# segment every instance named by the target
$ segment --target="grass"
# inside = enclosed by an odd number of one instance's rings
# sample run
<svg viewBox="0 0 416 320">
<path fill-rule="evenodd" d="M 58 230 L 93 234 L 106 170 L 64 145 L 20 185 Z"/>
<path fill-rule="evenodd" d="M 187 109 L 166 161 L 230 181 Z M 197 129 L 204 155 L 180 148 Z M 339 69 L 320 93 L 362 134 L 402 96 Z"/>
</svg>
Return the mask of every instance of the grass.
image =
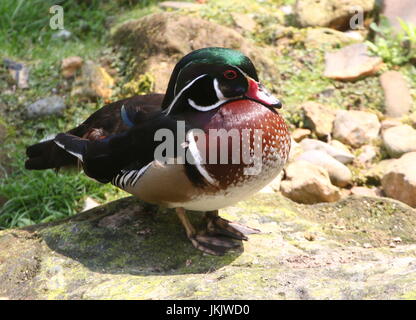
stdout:
<svg viewBox="0 0 416 320">
<path fill-rule="evenodd" d="M 61 56 L 61 52 L 70 51 L 75 44 L 74 52 L 84 52 L 78 50 L 86 44 L 88 48 L 91 43 L 98 43 L 104 47 L 108 28 L 114 17 L 127 16 L 129 12 L 136 12 L 136 17 L 148 13 L 148 8 L 156 4 L 161 0 L 119 0 L 115 1 L 107 0 L 1 0 L 0 5 L 0 46 L 2 55 L 8 55 L 25 59 L 44 58 L 46 53 L 56 56 Z M 54 5 L 59 5 L 63 7 L 64 17 L 64 28 L 72 33 L 70 40 L 53 39 L 53 35 L 58 30 L 52 30 L 48 24 L 53 14 L 49 13 L 49 8 Z"/>
<path fill-rule="evenodd" d="M 57 173 L 52 170 L 36 171 L 31 171 L 24 169 L 25 151 L 25 146 L 39 140 L 39 131 L 48 134 L 53 127 L 52 123 L 54 119 L 51 117 L 36 125 L 33 121 L 28 130 L 23 130 L 24 137 L 17 138 L 20 134 L 16 128 L 9 129 L 5 144 L 0 147 L 0 151 L 3 155 L 2 158 L 10 159 L 10 161 L 3 161 L 4 165 L 0 164 L 0 173 L 3 177 L 0 181 L 0 195 L 7 200 L 0 208 L 0 229 L 19 227 L 61 219 L 72 215 L 80 211 L 83 207 L 86 195 L 101 203 L 114 200 L 127 195 L 121 190 L 116 188 L 109 184 L 103 185 L 89 178 L 84 174 L 75 170 L 67 170 Z M 53 132 L 63 131 L 68 124 L 61 118 L 55 126 L 62 129 Z M 30 130 L 34 136 L 29 137 Z"/>
<path fill-rule="evenodd" d="M 0 183 L 0 194 L 9 199 L 0 209 L 0 229 L 26 226 L 31 224 L 47 222 L 67 217 L 79 212 L 82 208 L 85 195 L 93 198 L 99 202 L 103 202 L 118 198 L 126 193 L 121 191 L 115 192 L 115 188 L 108 185 L 104 186 L 90 179 L 82 173 L 61 172 L 59 175 L 51 170 L 39 171 L 29 171 L 24 169 L 22 159 L 18 159 L 15 163 L 15 167 L 12 174 L 4 179 Z"/>
<path fill-rule="evenodd" d="M 45 48 L 50 47 L 52 53 L 62 45 L 62 40 L 53 40 L 52 35 L 57 31 L 51 29 L 49 25 L 49 20 L 53 15 L 49 13 L 49 9 L 53 4 L 62 5 L 64 12 L 64 28 L 72 32 L 74 40 L 88 40 L 91 38 L 100 39 L 104 33 L 102 26 L 106 19 L 105 11 L 96 10 L 99 4 L 98 1 L 83 2 L 71 1 L 35 0 L 6 0 L 1 2 L 0 7 L 0 46 L 7 54 L 30 59 L 44 57 Z"/>
</svg>

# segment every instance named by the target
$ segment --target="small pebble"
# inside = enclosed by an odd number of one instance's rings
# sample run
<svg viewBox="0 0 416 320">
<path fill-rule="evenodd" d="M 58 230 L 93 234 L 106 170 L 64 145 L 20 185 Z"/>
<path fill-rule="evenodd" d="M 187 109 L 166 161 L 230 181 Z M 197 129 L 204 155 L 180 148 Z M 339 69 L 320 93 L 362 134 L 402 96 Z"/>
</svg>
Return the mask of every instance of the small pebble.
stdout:
<svg viewBox="0 0 416 320">
<path fill-rule="evenodd" d="M 392 242 L 397 243 L 401 243 L 402 241 L 403 240 L 399 237 L 396 237 L 392 239 Z"/>
<path fill-rule="evenodd" d="M 316 236 L 313 234 L 308 232 L 304 234 L 304 238 L 309 241 L 313 241 L 316 240 Z"/>
</svg>

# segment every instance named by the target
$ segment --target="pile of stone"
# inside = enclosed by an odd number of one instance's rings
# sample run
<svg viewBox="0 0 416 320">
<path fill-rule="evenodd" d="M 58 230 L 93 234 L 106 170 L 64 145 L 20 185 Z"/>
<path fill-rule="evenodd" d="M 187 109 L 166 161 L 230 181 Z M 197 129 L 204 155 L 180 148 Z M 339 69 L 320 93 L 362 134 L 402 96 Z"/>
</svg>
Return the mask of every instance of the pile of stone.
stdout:
<svg viewBox="0 0 416 320">
<path fill-rule="evenodd" d="M 380 70 L 386 70 L 381 58 L 370 53 L 367 45 L 357 38 L 357 43 L 343 45 L 337 49 L 325 52 L 325 67 L 322 76 L 331 79 L 341 81 L 355 81 L 368 76 L 378 76 L 384 95 L 384 109 L 382 113 L 364 109 L 354 110 L 340 110 L 312 101 L 305 102 L 300 108 L 303 118 L 299 127 L 292 130 L 292 148 L 289 163 L 283 176 L 278 178 L 280 192 L 292 200 L 302 203 L 330 202 L 351 195 L 392 197 L 416 208 L 416 113 L 411 113 L 414 105 L 409 83 L 404 75 L 398 70 L 389 70 L 380 74 Z M 352 35 L 357 32 L 366 38 L 370 23 L 380 12 L 388 18 L 394 27 L 399 27 L 397 17 L 416 25 L 416 7 L 413 0 L 403 1 L 385 0 L 381 8 L 375 0 L 344 0 L 340 1 L 328 0 L 298 0 L 293 8 L 294 14 L 300 26 L 308 29 L 307 33 L 318 35 L 320 29 L 325 35 L 325 43 L 342 35 Z M 360 14 L 364 25 L 356 29 L 350 23 L 356 21 Z"/>
<path fill-rule="evenodd" d="M 330 202 L 339 200 L 343 196 L 353 195 L 376 196 L 387 196 L 401 201 L 416 208 L 416 129 L 402 122 L 404 118 L 387 118 L 381 122 L 375 113 L 368 111 L 346 110 L 335 110 L 327 106 L 313 102 L 307 102 L 300 107 L 303 112 L 303 128 L 293 129 L 290 160 L 280 185 L 280 190 L 282 194 L 297 202 L 304 203 Z M 363 176 L 370 179 L 363 181 L 359 179 Z M 383 157 L 387 159 L 376 162 Z"/>
</svg>

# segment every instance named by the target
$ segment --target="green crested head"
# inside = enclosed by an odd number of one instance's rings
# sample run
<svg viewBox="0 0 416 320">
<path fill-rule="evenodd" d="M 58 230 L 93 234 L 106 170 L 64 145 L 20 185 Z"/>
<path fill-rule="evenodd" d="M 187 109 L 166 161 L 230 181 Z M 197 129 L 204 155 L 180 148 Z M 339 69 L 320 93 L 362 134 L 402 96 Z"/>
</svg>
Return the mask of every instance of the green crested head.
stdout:
<svg viewBox="0 0 416 320">
<path fill-rule="evenodd" d="M 176 65 L 171 76 L 162 106 L 163 109 L 167 109 L 167 113 L 176 112 L 181 112 L 188 107 L 192 107 L 195 110 L 202 111 L 206 111 L 214 109 L 231 100 L 242 99 L 250 99 L 268 105 L 280 105 L 279 101 L 271 96 L 258 81 L 256 69 L 250 59 L 242 53 L 236 50 L 218 47 L 209 47 L 193 51 L 182 58 Z"/>
<path fill-rule="evenodd" d="M 208 47 L 193 51 L 183 57 L 176 65 L 172 73 L 167 89 L 165 98 L 162 105 L 162 108 L 167 108 L 174 98 L 175 92 L 179 88 L 178 83 L 183 79 L 178 79 L 181 73 L 192 65 L 199 65 L 202 69 L 204 65 L 208 66 L 213 65 L 224 65 L 237 66 L 255 80 L 258 81 L 258 78 L 256 70 L 253 64 L 249 58 L 239 51 L 227 48 L 217 47 Z"/>
<path fill-rule="evenodd" d="M 185 68 L 191 64 L 201 64 L 224 65 L 228 65 L 237 67 L 244 71 L 248 75 L 257 81 L 258 81 L 257 73 L 255 68 L 253 64 L 249 58 L 239 51 L 227 48 L 217 47 L 209 47 L 193 51 L 181 59 L 177 65 L 179 71 L 184 68 Z"/>
</svg>

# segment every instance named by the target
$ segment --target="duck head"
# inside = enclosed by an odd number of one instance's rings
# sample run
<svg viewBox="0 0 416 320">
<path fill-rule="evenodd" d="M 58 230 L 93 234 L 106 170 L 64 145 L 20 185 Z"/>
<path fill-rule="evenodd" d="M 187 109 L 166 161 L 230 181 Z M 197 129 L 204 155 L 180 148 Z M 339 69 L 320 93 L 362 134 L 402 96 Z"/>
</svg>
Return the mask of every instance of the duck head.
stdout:
<svg viewBox="0 0 416 320">
<path fill-rule="evenodd" d="M 192 110 L 199 112 L 204 112 L 216 109 L 223 105 L 232 101 L 241 100 L 251 100 L 261 104 L 275 112 L 275 108 L 281 108 L 281 102 L 267 91 L 262 84 L 259 83 L 256 70 L 250 59 L 240 52 L 235 50 L 217 47 L 210 47 L 197 50 L 190 53 L 181 59 L 175 67 L 169 82 L 168 88 L 161 108 L 168 114 L 176 114 Z"/>
</svg>

